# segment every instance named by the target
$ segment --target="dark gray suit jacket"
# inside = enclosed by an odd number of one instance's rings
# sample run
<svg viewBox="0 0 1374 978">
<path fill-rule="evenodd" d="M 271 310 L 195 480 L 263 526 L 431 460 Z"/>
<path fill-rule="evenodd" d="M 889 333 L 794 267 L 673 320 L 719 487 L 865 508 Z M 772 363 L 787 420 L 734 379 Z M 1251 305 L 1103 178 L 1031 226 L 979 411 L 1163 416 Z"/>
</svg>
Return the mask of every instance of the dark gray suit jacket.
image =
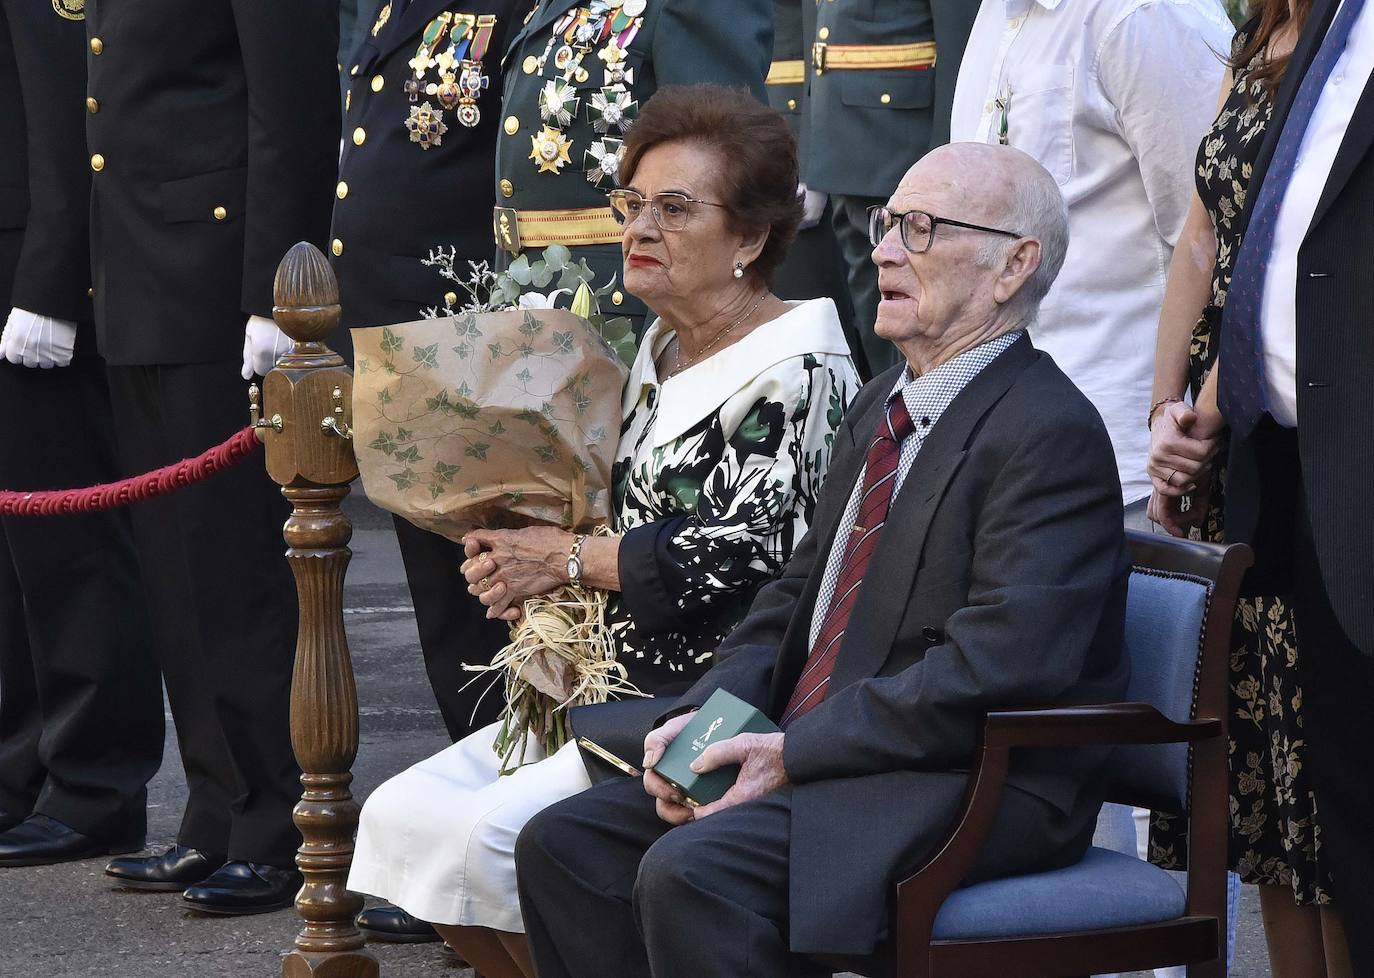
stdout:
<svg viewBox="0 0 1374 978">
<path fill-rule="evenodd" d="M 958 396 L 931 431 L 892 508 L 841 649 L 826 700 L 788 727 L 784 763 L 794 787 L 791 850 L 791 939 L 793 951 L 866 954 L 880 938 L 889 886 L 910 869 L 912 839 L 930 837 L 930 819 L 946 825 L 955 812 L 922 805 L 925 772 L 965 772 L 972 762 L 984 713 L 992 707 L 1112 702 L 1125 694 L 1128 667 L 1122 649 L 1128 566 L 1114 456 L 1106 430 L 1094 408 L 1052 361 L 1023 337 L 993 362 Z M 812 527 L 781 578 L 761 591 L 748 616 L 718 652 L 718 662 L 677 704 L 678 709 L 699 704 L 721 687 L 779 718 L 807 656 L 810 625 L 827 555 L 877 422 L 900 366 L 866 384 L 844 419 Z M 1021 751 L 1013 757 L 1009 782 L 1087 826 L 1100 804 L 1103 751 Z"/>
</svg>

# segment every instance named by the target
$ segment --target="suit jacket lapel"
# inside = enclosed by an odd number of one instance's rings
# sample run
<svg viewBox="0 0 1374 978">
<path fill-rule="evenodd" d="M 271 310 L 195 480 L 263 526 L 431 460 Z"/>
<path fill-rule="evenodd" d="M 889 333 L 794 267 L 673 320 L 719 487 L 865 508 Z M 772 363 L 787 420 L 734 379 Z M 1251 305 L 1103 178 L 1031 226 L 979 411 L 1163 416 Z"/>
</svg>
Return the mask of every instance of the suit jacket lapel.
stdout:
<svg viewBox="0 0 1374 978">
<path fill-rule="evenodd" d="M 1367 84 L 1355 109 L 1319 200 L 1309 229 L 1316 226 L 1324 217 L 1374 143 L 1374 84 Z"/>
<path fill-rule="evenodd" d="M 1279 138 L 1292 106 L 1298 87 L 1320 46 L 1339 5 L 1339 0 L 1316 0 L 1292 53 L 1282 81 L 1274 96 L 1274 107 L 1253 170 L 1240 223 L 1240 233 L 1242 237 L 1249 222 L 1254 204 L 1272 158 Z"/>
<path fill-rule="evenodd" d="M 877 675 L 891 653 L 896 631 L 910 603 L 929 528 L 949 484 L 963 462 L 981 420 L 1003 396 L 1024 369 L 1039 356 L 1025 335 L 983 370 L 952 402 L 928 436 L 893 502 L 883 534 L 873 556 L 873 565 L 882 568 L 882 573 L 867 580 L 853 610 L 831 681 L 833 688 L 840 688 L 859 679 Z"/>
</svg>

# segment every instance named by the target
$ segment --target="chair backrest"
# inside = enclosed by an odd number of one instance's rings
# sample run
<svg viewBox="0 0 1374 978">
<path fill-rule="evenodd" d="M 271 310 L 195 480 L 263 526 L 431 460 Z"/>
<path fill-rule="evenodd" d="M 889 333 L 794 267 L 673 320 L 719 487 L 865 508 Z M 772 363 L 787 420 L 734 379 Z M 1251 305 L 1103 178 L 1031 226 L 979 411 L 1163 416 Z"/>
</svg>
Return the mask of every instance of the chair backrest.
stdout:
<svg viewBox="0 0 1374 978">
<path fill-rule="evenodd" d="M 1132 557 L 1125 626 L 1125 646 L 1132 670 L 1126 701 L 1150 703 L 1168 718 L 1180 722 L 1204 717 L 1224 719 L 1231 622 L 1240 575 L 1249 559 L 1238 559 L 1234 547 L 1228 561 L 1228 548 L 1134 531 L 1127 533 Z M 1183 744 L 1123 746 L 1115 749 L 1109 774 L 1111 799 L 1182 813 L 1187 807 L 1192 773 L 1189 748 Z"/>
</svg>

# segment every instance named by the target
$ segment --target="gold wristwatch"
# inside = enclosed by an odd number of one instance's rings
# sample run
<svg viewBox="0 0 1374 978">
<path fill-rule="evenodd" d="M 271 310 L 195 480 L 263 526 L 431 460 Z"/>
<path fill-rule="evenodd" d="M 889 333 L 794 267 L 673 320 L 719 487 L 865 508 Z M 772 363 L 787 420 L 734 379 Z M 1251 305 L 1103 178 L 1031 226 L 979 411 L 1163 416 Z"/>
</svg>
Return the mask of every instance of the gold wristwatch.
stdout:
<svg viewBox="0 0 1374 978">
<path fill-rule="evenodd" d="M 566 566 L 567 574 L 571 584 L 580 586 L 583 569 L 583 563 L 580 551 L 583 543 L 587 539 L 587 534 L 575 534 L 568 556 Z"/>
</svg>

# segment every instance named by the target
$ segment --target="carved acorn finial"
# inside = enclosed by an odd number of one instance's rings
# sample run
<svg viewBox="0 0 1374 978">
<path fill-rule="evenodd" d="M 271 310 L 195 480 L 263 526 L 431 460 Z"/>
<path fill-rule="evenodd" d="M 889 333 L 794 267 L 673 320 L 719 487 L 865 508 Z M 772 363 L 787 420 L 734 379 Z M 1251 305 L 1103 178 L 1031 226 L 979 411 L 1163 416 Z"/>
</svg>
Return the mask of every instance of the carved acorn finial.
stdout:
<svg viewBox="0 0 1374 978">
<path fill-rule="evenodd" d="M 339 292 L 335 275 L 323 253 L 309 242 L 302 241 L 292 247 L 279 264 L 274 283 L 274 319 L 279 328 L 298 343 L 315 343 L 323 341 L 338 325 L 340 317 Z"/>
</svg>

